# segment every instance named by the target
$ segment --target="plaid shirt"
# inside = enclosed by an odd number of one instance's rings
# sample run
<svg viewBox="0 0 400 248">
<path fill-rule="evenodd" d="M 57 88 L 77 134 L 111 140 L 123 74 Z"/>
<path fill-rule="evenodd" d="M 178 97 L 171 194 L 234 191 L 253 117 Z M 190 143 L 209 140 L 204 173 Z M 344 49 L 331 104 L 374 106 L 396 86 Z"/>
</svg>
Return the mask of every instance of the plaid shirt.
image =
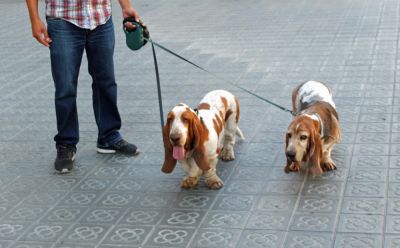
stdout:
<svg viewBox="0 0 400 248">
<path fill-rule="evenodd" d="M 60 18 L 72 23 L 81 28 L 93 30 L 98 26 L 107 22 L 111 15 L 111 4 L 110 0 L 46 0 L 46 16 L 49 17 Z"/>
</svg>

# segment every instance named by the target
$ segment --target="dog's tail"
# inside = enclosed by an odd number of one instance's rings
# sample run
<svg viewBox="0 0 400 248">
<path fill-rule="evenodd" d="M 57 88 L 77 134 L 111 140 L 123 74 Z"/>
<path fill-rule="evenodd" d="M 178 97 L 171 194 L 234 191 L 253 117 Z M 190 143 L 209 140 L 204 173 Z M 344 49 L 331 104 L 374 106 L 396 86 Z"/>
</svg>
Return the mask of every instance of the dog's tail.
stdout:
<svg viewBox="0 0 400 248">
<path fill-rule="evenodd" d="M 237 125 L 236 131 L 236 135 L 238 135 L 243 141 L 245 138 L 242 132 Z"/>
</svg>

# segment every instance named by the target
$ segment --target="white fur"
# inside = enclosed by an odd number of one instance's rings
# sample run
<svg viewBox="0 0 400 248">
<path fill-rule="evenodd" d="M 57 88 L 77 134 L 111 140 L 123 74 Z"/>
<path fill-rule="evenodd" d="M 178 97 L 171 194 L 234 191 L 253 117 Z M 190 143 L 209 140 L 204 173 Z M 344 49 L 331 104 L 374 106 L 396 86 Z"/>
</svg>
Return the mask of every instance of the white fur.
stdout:
<svg viewBox="0 0 400 248">
<path fill-rule="evenodd" d="M 236 118 L 236 104 L 235 97 L 229 92 L 222 90 L 217 90 L 209 92 L 204 97 L 199 103 L 207 103 L 211 106 L 209 110 L 203 109 L 199 111 L 199 115 L 203 120 L 206 126 L 209 131 L 209 139 L 205 144 L 207 153 L 209 157 L 217 157 L 216 150 L 217 148 L 224 149 L 224 153 L 229 153 L 230 156 L 234 156 L 233 153 L 233 146 L 235 142 L 236 133 L 238 128 L 235 118 Z M 219 115 L 219 110 L 225 113 L 230 110 L 232 113 L 228 120 L 226 120 L 225 126 L 219 136 L 214 128 L 213 120 L 216 114 Z M 227 99 L 228 108 L 225 111 L 225 107 L 220 97 Z M 241 133 L 239 128 L 239 133 Z"/>
<path fill-rule="evenodd" d="M 329 103 L 332 107 L 336 109 L 335 103 L 333 102 L 332 95 L 328 87 L 323 84 L 319 82 L 313 81 L 308 81 L 301 86 L 298 91 L 298 94 L 296 98 L 296 107 L 299 111 L 301 108 L 302 103 L 311 103 L 319 101 L 323 101 Z"/>
<path fill-rule="evenodd" d="M 181 141 L 186 141 L 188 131 L 186 126 L 182 123 L 181 118 L 182 113 L 186 111 L 188 108 L 190 109 L 186 104 L 180 103 L 179 105 L 175 106 L 172 110 L 172 111 L 174 114 L 174 119 L 172 122 L 170 129 L 170 135 L 174 134 L 175 135 L 179 135 L 182 137 Z M 184 144 L 185 143 L 181 144 L 179 144 L 183 146 Z"/>
</svg>

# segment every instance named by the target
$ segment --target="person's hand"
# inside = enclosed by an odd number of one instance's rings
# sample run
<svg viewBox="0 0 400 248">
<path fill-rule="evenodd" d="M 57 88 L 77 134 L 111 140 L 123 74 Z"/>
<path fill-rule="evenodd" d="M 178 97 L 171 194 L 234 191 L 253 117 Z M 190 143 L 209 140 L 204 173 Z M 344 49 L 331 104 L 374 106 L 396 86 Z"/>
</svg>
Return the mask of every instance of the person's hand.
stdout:
<svg viewBox="0 0 400 248">
<path fill-rule="evenodd" d="M 136 22 L 139 22 L 140 21 L 140 17 L 138 13 L 135 9 L 136 8 L 134 8 L 130 6 L 131 7 L 129 7 L 122 9 L 123 18 L 131 17 L 134 18 Z"/>
<path fill-rule="evenodd" d="M 122 14 L 124 19 L 128 17 L 130 17 L 134 18 L 136 22 L 140 23 L 140 17 L 137 11 L 132 7 L 127 7 L 129 8 L 122 9 Z M 136 26 L 129 22 L 127 22 L 125 23 L 125 27 L 127 30 L 131 30 L 131 31 L 136 29 Z"/>
<path fill-rule="evenodd" d="M 50 47 L 50 44 L 52 41 L 47 32 L 47 29 L 45 25 L 40 19 L 35 19 L 37 20 L 32 21 L 31 25 L 32 29 L 32 34 L 35 39 L 40 43 L 47 47 Z"/>
</svg>

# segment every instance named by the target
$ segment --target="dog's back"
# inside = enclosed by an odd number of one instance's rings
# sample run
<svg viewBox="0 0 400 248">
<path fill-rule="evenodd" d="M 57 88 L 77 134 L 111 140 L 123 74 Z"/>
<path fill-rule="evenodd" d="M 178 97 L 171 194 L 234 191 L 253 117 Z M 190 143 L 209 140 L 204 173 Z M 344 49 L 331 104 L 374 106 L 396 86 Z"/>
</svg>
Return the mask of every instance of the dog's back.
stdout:
<svg viewBox="0 0 400 248">
<path fill-rule="evenodd" d="M 329 88 L 324 84 L 320 82 L 314 81 L 308 81 L 301 84 L 293 90 L 292 95 L 292 100 L 293 110 L 295 113 L 299 113 L 311 105 L 318 102 L 323 102 L 327 103 L 334 109 L 336 109 L 336 105 L 333 101 L 331 92 Z"/>
</svg>

